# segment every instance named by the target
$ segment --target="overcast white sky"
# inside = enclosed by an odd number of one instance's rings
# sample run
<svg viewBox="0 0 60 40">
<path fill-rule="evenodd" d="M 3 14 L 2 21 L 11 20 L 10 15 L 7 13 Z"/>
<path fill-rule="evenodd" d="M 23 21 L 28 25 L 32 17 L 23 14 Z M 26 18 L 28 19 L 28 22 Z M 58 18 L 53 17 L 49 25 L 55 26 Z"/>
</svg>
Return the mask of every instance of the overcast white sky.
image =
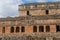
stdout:
<svg viewBox="0 0 60 40">
<path fill-rule="evenodd" d="M 21 4 L 34 2 L 55 2 L 53 1 L 57 2 L 55 1 L 60 1 L 60 0 L 0 0 L 0 19 L 1 17 L 14 16 L 18 16 L 19 12 L 18 14 L 18 5 Z"/>
</svg>

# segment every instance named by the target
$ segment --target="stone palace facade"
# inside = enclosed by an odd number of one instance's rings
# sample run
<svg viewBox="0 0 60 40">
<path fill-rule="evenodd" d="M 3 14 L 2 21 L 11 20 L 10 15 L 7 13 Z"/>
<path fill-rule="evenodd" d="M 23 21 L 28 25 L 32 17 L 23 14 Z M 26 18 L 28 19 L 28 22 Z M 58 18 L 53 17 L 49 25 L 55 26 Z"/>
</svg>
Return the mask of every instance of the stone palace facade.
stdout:
<svg viewBox="0 0 60 40">
<path fill-rule="evenodd" d="M 60 40 L 60 2 L 45 2 L 43 3 L 35 3 L 23 4 L 18 6 L 19 16 L 17 17 L 11 18 L 13 17 L 1 18 L 0 19 L 0 40 Z"/>
</svg>

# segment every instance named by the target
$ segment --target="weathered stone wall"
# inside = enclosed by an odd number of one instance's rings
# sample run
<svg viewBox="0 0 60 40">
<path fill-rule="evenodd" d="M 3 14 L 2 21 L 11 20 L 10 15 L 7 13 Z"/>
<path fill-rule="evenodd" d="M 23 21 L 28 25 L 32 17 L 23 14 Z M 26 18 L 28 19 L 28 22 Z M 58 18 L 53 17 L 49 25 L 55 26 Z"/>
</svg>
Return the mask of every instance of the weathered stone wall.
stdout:
<svg viewBox="0 0 60 40">
<path fill-rule="evenodd" d="M 29 10 L 31 16 L 35 16 L 46 15 L 45 12 L 45 10 Z"/>
<path fill-rule="evenodd" d="M 28 15 L 26 13 L 28 12 L 26 11 L 19 11 L 20 14 L 19 15 L 24 17 Z"/>
<path fill-rule="evenodd" d="M 60 32 L 56 32 L 56 25 L 60 25 L 60 6 L 59 7 L 60 3 L 41 3 L 41 4 L 40 3 L 36 5 L 35 4 L 29 4 L 29 5 L 20 5 L 18 9 L 19 9 L 19 15 L 20 17 L 17 17 L 17 18 L 2 18 L 0 19 L 0 40 L 1 40 L 2 37 L 2 40 L 60 40 Z M 44 26 L 44 32 L 39 32 L 39 26 Z M 33 32 L 33 26 L 37 26 L 37 32 Z M 21 32 L 21 26 L 24 26 L 25 27 L 25 32 Z M 46 26 L 50 26 L 50 31 L 49 32 L 46 32 Z M 13 26 L 14 27 L 14 32 L 12 33 L 10 32 L 11 29 L 10 29 Z M 16 32 L 16 28 L 18 26 L 20 28 L 18 33 Z M 5 27 L 5 33 L 2 32 L 3 27 Z M 46 10 L 48 10 L 49 11 L 49 14 L 48 15 L 46 14 Z M 29 13 L 30 15 L 27 15 L 27 11 L 29 11 Z M 27 8 L 26 7 L 27 7 Z M 21 16 L 22 16 L 22 17 Z"/>
<path fill-rule="evenodd" d="M 42 14 L 42 16 L 46 15 L 46 11 L 47 9 L 42 10 L 40 9 L 38 10 L 29 10 L 19 11 L 20 16 L 25 16 L 23 17 L 27 16 L 27 11 L 29 11 L 29 14 L 32 16 L 41 16 Z M 49 13 L 48 15 L 60 15 L 60 9 L 48 9 Z"/>
<path fill-rule="evenodd" d="M 59 17 L 57 14 L 57 18 L 56 15 L 53 17 L 51 16 L 45 16 L 41 17 L 43 16 L 39 17 L 41 16 L 35 17 L 31 17 L 19 18 L 17 19 L 16 17 L 13 21 L 12 19 L 10 20 L 4 20 L 4 18 L 2 22 L 2 20 L 0 20 L 0 24 L 1 28 L 3 26 L 12 26 L 25 25 L 42 25 L 40 24 L 45 25 L 49 25 L 47 24 L 52 25 L 60 24 L 60 15 Z M 54 17 L 56 17 L 55 19 Z M 44 23 L 43 24 L 43 22 L 44 22 Z"/>
<path fill-rule="evenodd" d="M 0 35 L 6 34 L 5 35 L 17 34 L 22 35 L 23 34 L 27 34 L 32 35 L 33 34 L 37 34 L 50 33 L 55 33 L 56 32 L 57 34 L 56 29 L 56 25 L 36 25 L 37 27 L 37 32 L 33 32 L 33 26 L 36 26 L 34 25 L 26 25 L 24 26 L 25 28 L 25 32 L 21 32 L 21 27 L 23 26 L 18 26 L 20 28 L 18 33 L 17 31 L 16 33 L 16 28 L 17 26 L 13 26 L 14 28 L 14 32 L 12 34 L 10 31 L 12 26 L 5 26 L 5 33 L 3 33 L 2 29 L 3 31 L 3 27 L 0 27 Z M 39 32 L 39 26 L 44 26 L 44 32 Z M 46 26 L 50 26 L 50 32 L 46 32 Z"/>
<path fill-rule="evenodd" d="M 50 11 L 49 12 L 48 16 L 49 15 L 53 15 L 60 14 L 60 5 L 59 7 L 60 3 L 44 3 L 46 4 L 42 3 L 33 4 L 35 3 L 31 4 L 19 5 L 19 9 L 18 7 L 19 11 L 19 16 L 27 16 L 27 11 L 29 11 L 30 15 L 35 16 L 46 15 L 46 10 Z"/>
<path fill-rule="evenodd" d="M 54 33 L 50 34 L 42 34 L 38 35 L 40 34 L 30 35 L 26 34 L 20 35 L 4 35 L 1 37 L 0 38 L 2 38 L 2 40 L 59 40 L 60 38 L 60 34 L 57 34 Z M 43 35 L 44 35 L 44 36 L 43 37 Z"/>
</svg>

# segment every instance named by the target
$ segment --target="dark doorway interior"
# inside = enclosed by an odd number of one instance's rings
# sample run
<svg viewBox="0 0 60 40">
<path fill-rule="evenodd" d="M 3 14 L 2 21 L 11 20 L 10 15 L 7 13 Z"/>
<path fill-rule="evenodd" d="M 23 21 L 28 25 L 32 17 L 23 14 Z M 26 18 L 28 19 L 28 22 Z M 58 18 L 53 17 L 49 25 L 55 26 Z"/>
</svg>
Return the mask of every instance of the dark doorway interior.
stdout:
<svg viewBox="0 0 60 40">
<path fill-rule="evenodd" d="M 27 15 L 29 15 L 29 11 L 27 11 Z"/>
<path fill-rule="evenodd" d="M 50 32 L 50 26 L 46 26 L 46 32 Z"/>
<path fill-rule="evenodd" d="M 13 33 L 14 31 L 14 27 L 11 27 L 10 32 Z"/>
<path fill-rule="evenodd" d="M 2 32 L 5 33 L 5 27 L 3 27 Z"/>
<path fill-rule="evenodd" d="M 20 28 L 19 30 L 19 27 L 16 27 L 16 32 L 19 32 Z"/>
<path fill-rule="evenodd" d="M 33 32 L 37 32 L 37 26 L 33 26 Z"/>
<path fill-rule="evenodd" d="M 49 10 L 46 10 L 46 14 L 49 14 Z"/>
<path fill-rule="evenodd" d="M 25 32 L 25 27 L 23 26 L 21 26 L 21 32 Z"/>
<path fill-rule="evenodd" d="M 56 32 L 60 32 L 60 26 L 58 25 L 56 25 Z"/>
<path fill-rule="evenodd" d="M 39 32 L 44 32 L 44 26 L 39 26 Z"/>
</svg>

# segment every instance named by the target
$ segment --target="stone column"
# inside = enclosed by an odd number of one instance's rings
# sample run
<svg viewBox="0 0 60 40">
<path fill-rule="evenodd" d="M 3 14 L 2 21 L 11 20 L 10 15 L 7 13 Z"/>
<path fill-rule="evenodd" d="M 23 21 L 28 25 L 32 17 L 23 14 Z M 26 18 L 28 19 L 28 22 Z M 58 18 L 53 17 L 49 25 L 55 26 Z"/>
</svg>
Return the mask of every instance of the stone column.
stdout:
<svg viewBox="0 0 60 40">
<path fill-rule="evenodd" d="M 44 32 L 46 32 L 46 28 L 44 24 Z"/>
<path fill-rule="evenodd" d="M 37 26 L 37 32 L 39 32 L 39 26 Z"/>
<path fill-rule="evenodd" d="M 14 26 L 14 35 L 16 32 L 16 26 Z"/>
</svg>

